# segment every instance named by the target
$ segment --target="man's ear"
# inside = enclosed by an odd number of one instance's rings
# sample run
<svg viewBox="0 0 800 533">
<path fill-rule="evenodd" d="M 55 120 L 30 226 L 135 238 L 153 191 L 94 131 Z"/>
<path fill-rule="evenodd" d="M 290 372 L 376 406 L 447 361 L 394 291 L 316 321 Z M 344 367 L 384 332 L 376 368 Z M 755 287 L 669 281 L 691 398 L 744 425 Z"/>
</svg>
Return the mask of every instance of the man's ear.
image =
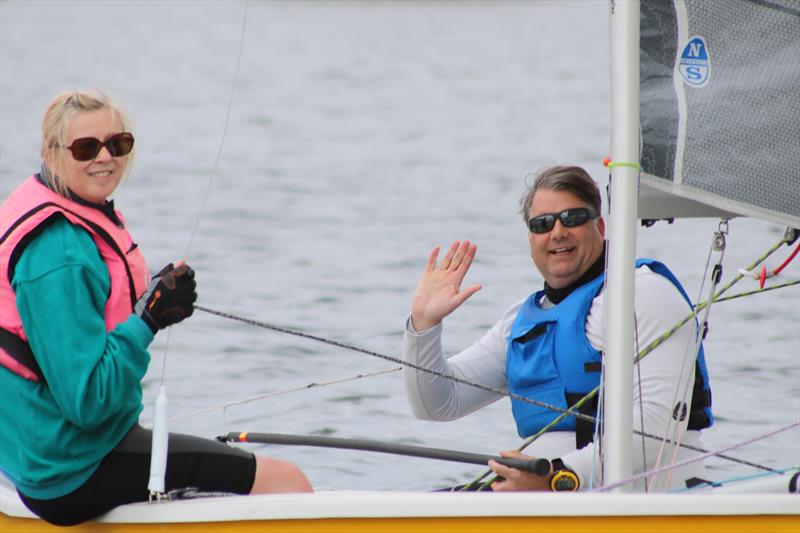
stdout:
<svg viewBox="0 0 800 533">
<path fill-rule="evenodd" d="M 603 238 L 605 238 L 605 224 L 604 219 L 602 216 L 598 218 L 597 222 L 597 226 L 600 233 Z"/>
</svg>

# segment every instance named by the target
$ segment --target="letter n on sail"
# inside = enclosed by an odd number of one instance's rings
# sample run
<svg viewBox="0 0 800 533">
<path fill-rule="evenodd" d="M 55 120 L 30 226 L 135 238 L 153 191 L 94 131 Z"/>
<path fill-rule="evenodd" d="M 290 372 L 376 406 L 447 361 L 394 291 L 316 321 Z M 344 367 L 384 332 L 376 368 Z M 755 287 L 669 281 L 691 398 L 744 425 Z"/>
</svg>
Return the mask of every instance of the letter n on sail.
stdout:
<svg viewBox="0 0 800 533">
<path fill-rule="evenodd" d="M 707 82 L 710 75 L 710 60 L 707 46 L 704 38 L 700 36 L 695 36 L 684 46 L 679 59 L 679 71 L 683 79 L 689 86 L 696 87 L 703 87 Z"/>
</svg>

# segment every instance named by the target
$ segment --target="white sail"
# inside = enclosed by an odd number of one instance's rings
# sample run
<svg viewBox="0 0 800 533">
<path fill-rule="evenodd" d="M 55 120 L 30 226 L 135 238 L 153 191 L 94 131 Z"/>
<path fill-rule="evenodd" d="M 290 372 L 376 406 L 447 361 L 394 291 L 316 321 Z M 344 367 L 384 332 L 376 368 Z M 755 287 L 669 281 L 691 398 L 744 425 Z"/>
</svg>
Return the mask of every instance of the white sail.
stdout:
<svg viewBox="0 0 800 533">
<path fill-rule="evenodd" d="M 604 383 L 603 485 L 613 485 L 630 474 L 632 361 L 634 351 L 633 266 L 636 244 L 636 219 L 748 215 L 800 229 L 800 187 L 797 177 L 800 159 L 800 2 L 746 0 L 725 2 L 701 0 L 655 0 L 646 2 L 615 0 L 610 1 L 612 126 L 608 261 L 606 302 L 611 320 L 607 321 Z"/>
<path fill-rule="evenodd" d="M 800 226 L 800 49 L 800 4 L 795 0 L 748 0 L 726 1 L 689 0 L 643 2 L 641 8 L 641 45 L 640 82 L 642 190 L 639 207 L 639 217 L 654 219 L 687 216 L 716 216 L 745 215 L 796 228 Z"/>
</svg>

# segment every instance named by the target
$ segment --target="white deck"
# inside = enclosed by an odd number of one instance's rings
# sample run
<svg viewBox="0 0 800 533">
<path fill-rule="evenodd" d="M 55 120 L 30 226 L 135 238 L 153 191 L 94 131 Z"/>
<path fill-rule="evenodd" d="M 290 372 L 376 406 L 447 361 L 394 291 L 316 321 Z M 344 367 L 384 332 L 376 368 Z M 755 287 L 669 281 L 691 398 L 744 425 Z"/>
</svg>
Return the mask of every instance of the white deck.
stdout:
<svg viewBox="0 0 800 533">
<path fill-rule="evenodd" d="M 312 494 L 291 494 L 208 498 L 162 503 L 140 503 L 118 507 L 103 517 L 102 522 L 150 523 L 159 522 L 203 522 L 214 521 L 340 518 L 490 516 L 653 516 L 686 515 L 704 516 L 727 515 L 800 515 L 800 495 L 767 493 L 759 494 L 718 494 L 714 491 L 685 494 L 629 495 L 584 493 L 570 494 L 538 493 L 470 493 L 325 491 Z M 14 489 L 5 482 L 0 489 L 0 509 L 8 516 L 33 517 L 19 499 Z"/>
</svg>

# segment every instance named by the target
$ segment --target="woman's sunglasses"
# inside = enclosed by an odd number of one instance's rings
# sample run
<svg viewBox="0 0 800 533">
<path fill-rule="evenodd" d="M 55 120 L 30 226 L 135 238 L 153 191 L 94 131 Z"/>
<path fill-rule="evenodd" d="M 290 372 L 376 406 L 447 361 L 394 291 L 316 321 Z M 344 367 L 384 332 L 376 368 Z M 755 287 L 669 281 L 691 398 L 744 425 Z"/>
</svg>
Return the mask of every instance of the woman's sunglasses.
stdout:
<svg viewBox="0 0 800 533">
<path fill-rule="evenodd" d="M 556 213 L 550 213 L 539 215 L 530 219 L 528 223 L 529 230 L 533 233 L 538 234 L 546 233 L 552 230 L 557 218 L 563 226 L 569 228 L 579 226 L 584 224 L 590 220 L 597 218 L 599 215 L 593 211 L 587 208 L 572 208 Z"/>
<path fill-rule="evenodd" d="M 105 146 L 112 157 L 119 157 L 127 155 L 131 152 L 134 144 L 134 138 L 132 134 L 128 132 L 123 132 L 111 136 L 104 141 L 92 137 L 80 138 L 73 141 L 71 145 L 67 146 L 58 145 L 58 147 L 69 149 L 76 161 L 89 161 L 94 159 Z"/>
</svg>

